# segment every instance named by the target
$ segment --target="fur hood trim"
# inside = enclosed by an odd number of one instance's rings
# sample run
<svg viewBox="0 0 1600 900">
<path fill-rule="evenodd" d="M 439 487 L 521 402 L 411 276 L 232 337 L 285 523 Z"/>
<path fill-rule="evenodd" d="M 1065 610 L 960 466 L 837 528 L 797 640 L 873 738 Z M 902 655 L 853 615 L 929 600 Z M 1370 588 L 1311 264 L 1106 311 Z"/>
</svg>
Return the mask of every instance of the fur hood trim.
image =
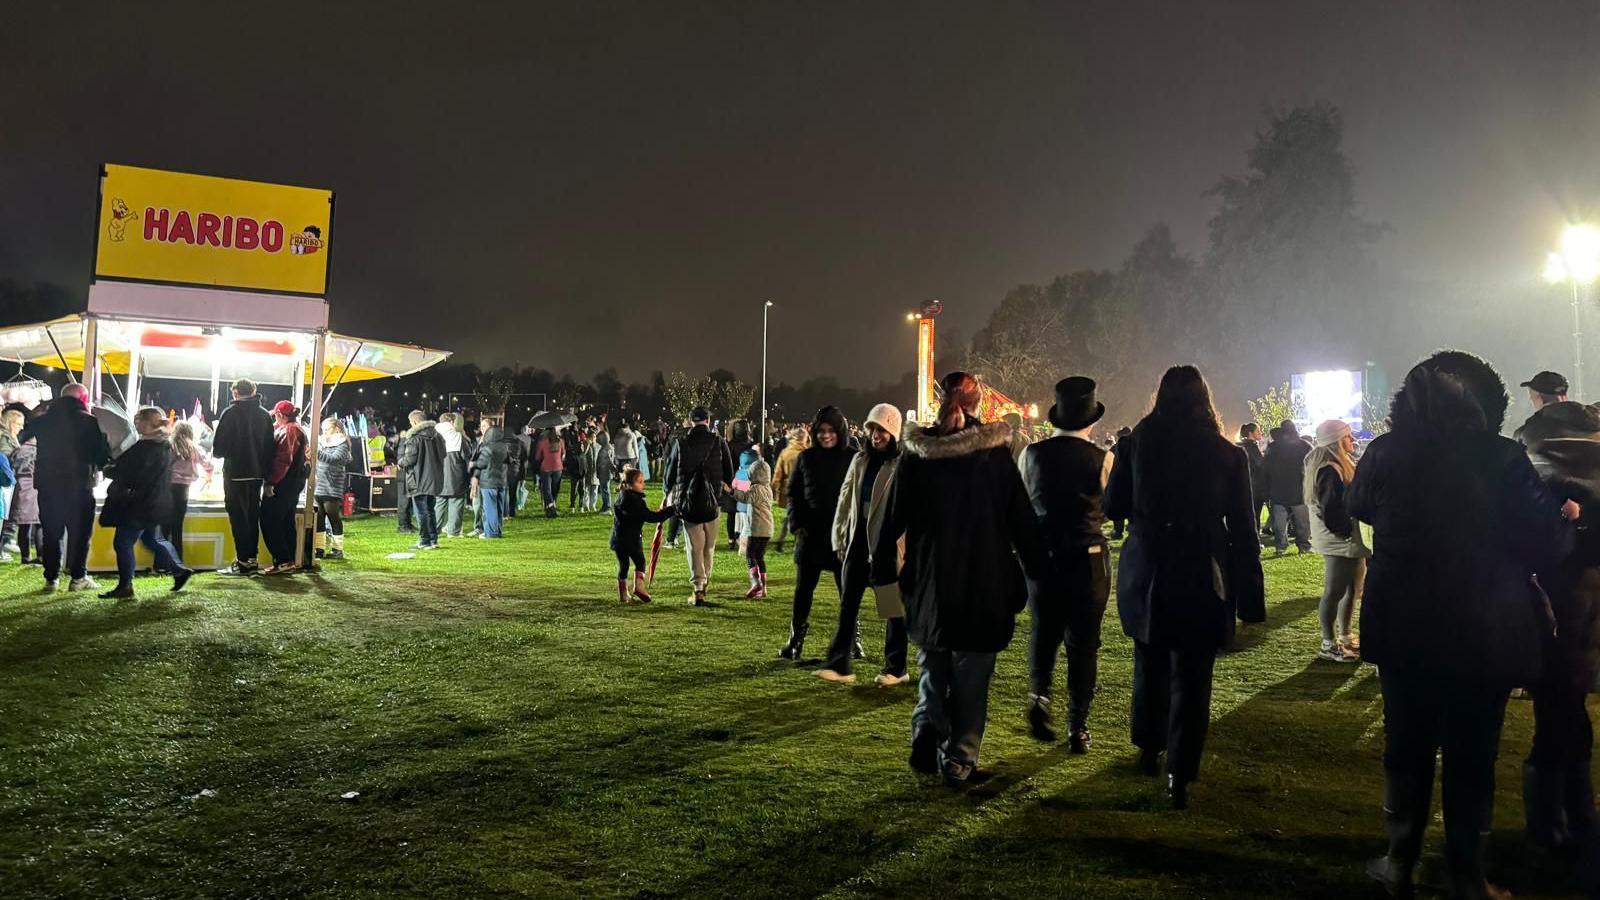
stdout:
<svg viewBox="0 0 1600 900">
<path fill-rule="evenodd" d="M 430 420 L 425 420 L 409 428 L 401 434 L 402 438 L 408 438 L 426 430 L 432 430 L 437 432 L 437 422 Z"/>
<path fill-rule="evenodd" d="M 1012 427 L 1004 421 L 997 421 L 963 429 L 948 435 L 936 435 L 909 422 L 902 429 L 901 448 L 906 454 L 931 460 L 958 458 L 1001 447 L 1009 447 L 1012 435 Z"/>
</svg>

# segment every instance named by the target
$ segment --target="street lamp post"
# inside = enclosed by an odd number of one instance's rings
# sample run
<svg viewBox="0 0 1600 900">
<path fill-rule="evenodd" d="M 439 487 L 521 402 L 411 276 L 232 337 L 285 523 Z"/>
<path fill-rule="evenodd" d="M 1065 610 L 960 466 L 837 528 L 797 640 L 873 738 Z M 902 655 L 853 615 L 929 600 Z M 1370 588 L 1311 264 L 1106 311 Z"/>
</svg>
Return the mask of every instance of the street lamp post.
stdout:
<svg viewBox="0 0 1600 900">
<path fill-rule="evenodd" d="M 1581 301 L 1583 288 L 1591 284 L 1600 276 L 1600 231 L 1589 225 L 1571 225 L 1563 233 L 1560 251 L 1549 254 L 1543 275 L 1548 284 L 1567 283 L 1571 290 L 1573 364 L 1572 395 L 1575 400 L 1584 398 Z"/>
<path fill-rule="evenodd" d="M 768 300 L 764 302 L 763 313 L 762 362 L 760 438 L 763 449 L 767 444 L 767 430 L 768 408 L 767 404 L 768 322 L 770 309 L 773 305 L 772 301 Z"/>
</svg>

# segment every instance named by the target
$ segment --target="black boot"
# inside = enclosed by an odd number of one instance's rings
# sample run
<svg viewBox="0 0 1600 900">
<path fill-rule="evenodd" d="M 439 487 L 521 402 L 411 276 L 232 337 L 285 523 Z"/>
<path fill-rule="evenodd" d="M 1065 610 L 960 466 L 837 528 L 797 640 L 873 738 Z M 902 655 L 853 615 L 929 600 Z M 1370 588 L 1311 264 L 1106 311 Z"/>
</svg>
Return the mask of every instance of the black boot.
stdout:
<svg viewBox="0 0 1600 900">
<path fill-rule="evenodd" d="M 791 626 L 791 635 L 785 647 L 780 650 L 780 658 L 797 661 L 802 659 L 803 647 L 807 632 L 808 626 L 803 624 L 798 626 Z"/>
<path fill-rule="evenodd" d="M 1522 784 L 1525 815 L 1525 830 L 1529 841 L 1541 849 L 1553 850 L 1570 844 L 1565 808 L 1565 771 L 1551 766 L 1541 767 L 1530 761 L 1524 763 Z"/>
<path fill-rule="evenodd" d="M 1576 842 L 1581 841 L 1594 830 L 1596 816 L 1595 800 L 1590 761 L 1586 760 L 1567 768 L 1564 781 L 1564 809 L 1569 837 Z"/>
<path fill-rule="evenodd" d="M 1088 753 L 1092 742 L 1090 732 L 1085 721 L 1072 716 L 1069 712 L 1069 728 L 1068 735 L 1069 752 L 1075 755 L 1083 755 Z"/>
<path fill-rule="evenodd" d="M 1187 788 L 1188 782 L 1181 779 L 1175 774 L 1168 774 L 1167 793 L 1173 809 L 1179 811 L 1186 810 L 1188 806 Z"/>
<path fill-rule="evenodd" d="M 1366 867 L 1366 874 L 1381 884 L 1392 897 L 1412 897 L 1414 889 L 1413 873 L 1420 854 L 1431 803 L 1432 787 L 1432 772 L 1425 779 L 1418 774 L 1387 771 L 1385 781 L 1384 815 L 1388 848 L 1387 855 L 1370 860 Z"/>
<path fill-rule="evenodd" d="M 1026 716 L 1029 725 L 1031 735 L 1036 739 L 1043 742 L 1052 743 L 1057 740 L 1057 733 L 1053 726 L 1049 695 L 1030 695 Z"/>
<path fill-rule="evenodd" d="M 1480 798 L 1459 798 L 1445 810 L 1446 832 L 1444 862 L 1447 896 L 1456 900 L 1497 900 L 1510 897 L 1509 893 L 1487 882 L 1485 863 L 1492 820 L 1493 795 L 1491 791 Z"/>
</svg>

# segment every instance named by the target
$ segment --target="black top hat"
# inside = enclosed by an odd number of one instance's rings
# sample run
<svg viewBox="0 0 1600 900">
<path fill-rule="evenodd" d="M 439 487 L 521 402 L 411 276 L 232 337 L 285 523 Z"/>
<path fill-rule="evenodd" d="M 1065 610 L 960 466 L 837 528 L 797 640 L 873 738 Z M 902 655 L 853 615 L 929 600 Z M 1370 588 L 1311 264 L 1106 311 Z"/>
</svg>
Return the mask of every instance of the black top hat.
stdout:
<svg viewBox="0 0 1600 900">
<path fill-rule="evenodd" d="M 1056 400 L 1047 413 L 1050 423 L 1063 430 L 1070 431 L 1081 430 L 1099 421 L 1105 413 L 1105 407 L 1095 399 L 1096 382 L 1086 377 L 1069 377 L 1058 382 L 1055 387 Z"/>
</svg>

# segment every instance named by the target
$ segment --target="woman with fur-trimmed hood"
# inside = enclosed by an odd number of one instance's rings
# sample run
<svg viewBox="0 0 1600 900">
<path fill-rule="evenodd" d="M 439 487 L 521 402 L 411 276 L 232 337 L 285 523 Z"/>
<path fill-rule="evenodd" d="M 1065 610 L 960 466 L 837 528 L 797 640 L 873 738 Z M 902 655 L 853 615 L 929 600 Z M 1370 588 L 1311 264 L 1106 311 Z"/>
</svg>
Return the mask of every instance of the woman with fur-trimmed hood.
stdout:
<svg viewBox="0 0 1600 900">
<path fill-rule="evenodd" d="M 1540 678 L 1540 649 L 1553 626 L 1538 610 L 1529 577 L 1558 570 L 1573 544 L 1570 527 L 1521 446 L 1499 434 L 1508 402 L 1503 380 L 1483 359 L 1461 351 L 1441 351 L 1413 368 L 1392 401 L 1392 430 L 1369 444 L 1348 491 L 1350 515 L 1373 526 L 1373 550 L 1361 613 L 1361 658 L 1378 666 L 1384 703 L 1385 813 L 1389 852 L 1369 864 L 1366 872 L 1396 894 L 1409 892 L 1428 820 L 1437 758 L 1442 757 L 1446 876 L 1451 896 L 1499 896 L 1485 879 L 1483 837 L 1491 827 L 1496 757 L 1509 691 Z"/>
<path fill-rule="evenodd" d="M 1045 581 L 1053 570 L 1028 495 L 1010 452 L 1011 428 L 1003 422 L 981 424 L 976 415 L 981 395 L 977 378 L 958 370 L 941 379 L 944 398 L 936 421 L 927 429 L 907 425 L 902 434 L 900 458 L 875 558 L 890 559 L 900 536 L 905 538 L 905 562 L 899 578 L 910 639 L 919 646 L 919 698 L 912 716 L 911 767 L 928 775 L 942 771 L 949 783 L 965 782 L 976 769 L 987 716 L 988 689 L 997 653 L 1011 642 L 1017 614 L 1027 605 L 1025 575 Z"/>
</svg>

